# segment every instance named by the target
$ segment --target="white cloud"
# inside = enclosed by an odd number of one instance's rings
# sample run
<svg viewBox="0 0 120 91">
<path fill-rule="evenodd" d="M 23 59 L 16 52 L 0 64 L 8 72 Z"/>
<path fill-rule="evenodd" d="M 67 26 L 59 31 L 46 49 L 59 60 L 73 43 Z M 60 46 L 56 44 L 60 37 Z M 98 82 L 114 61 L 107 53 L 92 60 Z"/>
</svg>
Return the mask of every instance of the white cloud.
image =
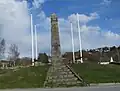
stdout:
<svg viewBox="0 0 120 91">
<path fill-rule="evenodd" d="M 113 2 L 110 0 L 102 0 L 104 1 L 99 4 L 104 5 L 106 5 L 107 6 L 111 4 Z"/>
<path fill-rule="evenodd" d="M 108 32 L 104 32 L 100 31 L 103 30 L 98 26 L 88 26 L 85 24 L 83 25 L 81 25 L 81 29 L 82 43 L 82 47 L 85 49 L 95 48 L 103 46 L 108 46 L 117 45 L 119 44 L 118 40 L 120 39 L 120 35 L 114 33 L 109 31 Z M 70 25 L 69 21 L 69 17 L 68 15 L 68 19 L 65 20 L 64 18 L 59 18 L 59 26 L 60 36 L 61 46 L 62 52 L 69 51 L 73 50 L 72 49 L 71 42 Z M 75 50 L 78 50 L 79 46 L 78 33 L 77 27 L 76 29 L 77 26 L 72 27 L 74 28 L 74 36 Z M 47 18 L 46 16 L 46 20 L 46 24 L 43 20 L 42 25 L 46 27 L 50 23 L 50 19 Z M 50 34 L 48 38 L 47 34 L 46 36 L 45 34 L 46 37 L 44 39 L 45 42 L 48 42 L 44 44 L 49 45 L 50 45 L 49 42 L 50 44 L 50 40 L 47 40 L 50 38 Z M 97 19 L 97 18 L 93 18 L 93 16 L 95 17 L 95 15 L 92 15 L 94 13 L 91 13 L 92 18 L 91 17 L 91 21 L 93 19 Z M 49 30 L 49 34 L 50 32 L 50 28 L 46 28 Z M 49 19 L 49 22 L 48 24 L 47 22 Z M 84 15 L 88 17 L 90 16 Z M 44 46 L 43 50 L 45 48 Z"/>
<path fill-rule="evenodd" d="M 0 18 L 0 26 L 1 24 L 0 29 L 2 30 L 0 30 L 2 34 L 1 36 L 4 38 L 5 38 L 7 44 L 6 48 L 7 46 L 7 53 L 8 51 L 8 46 L 9 48 L 10 44 L 13 44 L 14 43 L 18 45 L 20 53 L 21 53 L 21 56 L 31 56 L 31 44 L 30 27 L 30 18 L 28 14 L 27 4 L 26 1 L 22 2 L 15 2 L 15 0 L 0 0 L 0 13 L 1 11 Z M 42 39 L 45 38 L 42 34 L 42 37 L 41 35 L 39 36 L 38 34 L 38 38 Z M 43 42 L 38 40 L 39 44 L 40 42 L 40 47 L 42 42 L 43 45 Z M 44 12 L 39 16 L 44 16 L 45 18 L 44 14 L 45 16 Z M 44 0 L 39 1 L 39 3 L 43 3 L 41 2 Z M 43 21 L 47 24 L 49 22 Z M 47 20 L 49 19 L 45 19 L 43 20 Z"/>
<path fill-rule="evenodd" d="M 13 43 L 17 44 L 21 53 L 23 49 L 25 52 L 26 48 L 25 50 L 23 48 L 24 47 L 29 45 L 26 43 L 30 42 L 25 40 L 28 38 L 30 30 L 29 29 L 30 21 L 28 13 L 27 8 L 25 5 L 25 1 L 24 3 L 20 2 L 16 2 L 13 0 L 0 0 L 0 13 L 1 11 L 0 17 L 0 21 L 1 27 L 2 37 L 5 38 L 5 39 L 7 43 L 7 44 L 11 44 Z"/>
<path fill-rule="evenodd" d="M 99 18 L 99 15 L 96 13 L 91 13 L 90 16 L 88 16 L 83 14 L 79 14 L 79 16 L 80 18 L 81 16 L 80 21 L 84 23 L 85 24 L 81 24 L 81 31 L 82 41 L 82 45 L 83 49 L 87 49 L 100 47 L 103 46 L 108 46 L 119 45 L 120 43 L 120 42 L 118 42 L 120 38 L 120 35 L 117 34 L 110 31 L 103 32 L 102 29 L 98 26 L 87 26 L 86 24 L 92 20 Z M 78 50 L 79 46 L 78 33 L 77 26 L 75 25 L 77 20 L 76 21 L 76 16 L 77 15 L 73 14 L 69 16 L 68 15 L 68 20 L 66 20 L 62 19 L 61 21 L 59 20 L 60 23 L 62 23 L 60 27 L 62 29 L 60 29 L 62 33 L 61 34 L 61 42 L 63 42 L 62 49 L 64 52 L 67 49 L 68 50 L 72 49 L 71 46 L 70 28 L 70 25 L 68 21 L 70 19 L 72 19 L 72 23 L 73 21 L 76 22 L 72 25 L 74 25 L 73 30 L 74 28 L 74 38 L 75 46 L 75 50 Z M 65 31 L 62 31 L 63 30 Z"/>
<path fill-rule="evenodd" d="M 110 31 L 109 31 L 105 33 L 105 37 L 111 39 L 111 41 L 114 40 L 116 40 L 120 39 L 120 35 L 114 33 Z"/>
<path fill-rule="evenodd" d="M 85 24 L 92 20 L 99 18 L 99 15 L 95 12 L 93 13 L 92 13 L 88 16 L 84 14 L 79 14 L 79 17 L 80 23 L 84 23 Z M 71 21 L 76 24 L 77 19 L 77 15 L 75 14 L 73 14 L 69 16 L 68 19 L 70 21 Z"/>
<path fill-rule="evenodd" d="M 33 4 L 35 8 L 37 8 L 41 7 L 42 3 L 46 2 L 44 1 L 46 0 L 34 0 Z"/>
</svg>

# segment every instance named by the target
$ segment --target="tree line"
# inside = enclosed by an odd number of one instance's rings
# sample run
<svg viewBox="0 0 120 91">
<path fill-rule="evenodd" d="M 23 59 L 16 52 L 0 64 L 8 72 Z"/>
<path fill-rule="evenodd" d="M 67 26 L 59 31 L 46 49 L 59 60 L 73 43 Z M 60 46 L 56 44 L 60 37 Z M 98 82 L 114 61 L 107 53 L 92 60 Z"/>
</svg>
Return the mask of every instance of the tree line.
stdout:
<svg viewBox="0 0 120 91">
<path fill-rule="evenodd" d="M 83 50 L 83 56 L 84 58 L 88 58 L 88 60 L 97 61 L 101 58 L 100 57 L 102 57 L 102 59 L 106 61 L 110 59 L 111 55 L 112 56 L 114 60 L 120 61 L 120 46 L 116 47 L 117 46 L 114 46 L 110 47 L 102 47 L 100 48 Z M 8 55 L 7 60 L 14 61 L 18 59 L 19 59 L 19 57 L 20 53 L 17 45 L 15 44 L 11 44 L 8 49 Z M 5 56 L 6 46 L 6 42 L 4 38 L 0 38 L 0 60 L 2 60 Z M 48 60 L 49 58 L 47 54 L 45 53 L 39 53 L 38 58 L 39 59 L 34 61 L 36 61 L 44 63 L 48 63 L 49 62 Z M 71 57 L 72 51 L 69 57 L 68 55 L 68 59 L 69 58 Z M 75 52 L 79 54 L 79 51 Z M 89 54 L 90 53 L 92 54 Z"/>
<path fill-rule="evenodd" d="M 9 60 L 13 60 L 14 61 L 19 58 L 20 53 L 18 49 L 18 46 L 15 44 L 11 44 L 8 50 L 8 55 L 7 59 Z M 0 38 L 0 60 L 1 60 L 5 58 L 6 46 L 6 42 L 4 38 Z"/>
<path fill-rule="evenodd" d="M 17 45 L 15 44 L 11 44 L 8 49 L 8 53 L 7 51 L 8 55 L 7 60 L 12 61 L 17 61 L 21 58 L 19 58 L 20 53 Z M 5 58 L 6 46 L 6 42 L 4 38 L 0 38 L 0 60 L 1 60 Z M 34 61 L 36 61 L 44 63 L 48 63 L 48 57 L 46 53 L 39 53 L 38 58 L 39 59 Z M 26 57 L 26 59 L 27 59 L 27 58 Z"/>
<path fill-rule="evenodd" d="M 117 62 L 120 62 L 120 46 L 116 46 L 108 47 L 106 46 L 104 47 L 92 49 L 82 50 L 83 56 L 83 60 L 87 62 L 92 62 L 107 61 L 108 62 L 112 56 L 113 58 L 113 60 Z M 72 56 L 72 52 L 67 52 L 61 56 L 64 56 L 62 57 L 69 59 L 69 60 L 73 60 Z M 75 52 L 75 59 L 79 59 L 80 57 L 80 51 L 81 50 Z"/>
</svg>

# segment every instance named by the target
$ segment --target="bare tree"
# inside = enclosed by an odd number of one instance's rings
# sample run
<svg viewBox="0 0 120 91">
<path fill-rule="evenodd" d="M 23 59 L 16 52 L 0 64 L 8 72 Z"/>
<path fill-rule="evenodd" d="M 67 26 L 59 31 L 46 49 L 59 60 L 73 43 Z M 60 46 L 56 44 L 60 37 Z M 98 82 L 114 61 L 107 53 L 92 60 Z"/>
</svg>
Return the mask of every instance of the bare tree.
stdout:
<svg viewBox="0 0 120 91">
<path fill-rule="evenodd" d="M 15 62 L 19 57 L 20 54 L 18 50 L 18 46 L 15 44 L 11 44 L 10 48 L 9 49 L 9 59 Z"/>
<path fill-rule="evenodd" d="M 1 39 L 0 42 L 0 58 L 3 58 L 4 57 L 5 49 L 5 39 Z"/>
</svg>

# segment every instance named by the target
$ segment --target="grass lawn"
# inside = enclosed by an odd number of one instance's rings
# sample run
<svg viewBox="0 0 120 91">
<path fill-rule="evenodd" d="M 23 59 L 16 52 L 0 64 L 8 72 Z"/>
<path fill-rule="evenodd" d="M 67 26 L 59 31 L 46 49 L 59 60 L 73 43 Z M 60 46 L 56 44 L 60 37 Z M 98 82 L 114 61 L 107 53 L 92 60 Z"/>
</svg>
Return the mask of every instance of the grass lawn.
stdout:
<svg viewBox="0 0 120 91">
<path fill-rule="evenodd" d="M 11 70 L 0 70 L 0 89 L 9 88 L 39 88 L 43 87 L 44 81 L 46 77 L 46 74 L 48 70 L 49 66 L 47 65 L 43 66 L 33 67 L 24 68 L 21 68 L 18 70 L 14 72 Z M 91 64 L 73 64 L 72 66 L 75 71 L 81 76 L 85 79 L 84 80 L 90 83 L 105 83 L 120 82 L 120 66 L 118 65 L 111 65 L 113 64 L 107 65 Z"/>
<path fill-rule="evenodd" d="M 109 83 L 116 82 L 120 82 L 120 65 L 115 65 L 109 64 L 111 65 L 106 65 L 92 64 L 73 64 L 72 66 L 75 71 L 81 76 L 85 79 L 84 80 L 90 83 Z"/>
<path fill-rule="evenodd" d="M 11 69 L 0 69 L 0 75 L 2 75 L 12 71 Z"/>
<path fill-rule="evenodd" d="M 46 65 L 44 66 L 32 67 L 26 68 L 22 68 L 19 70 L 15 72 L 12 71 L 5 75 L 1 76 L 0 77 L 0 86 L 1 90 L 3 88 L 32 88 L 43 87 L 44 81 L 46 77 L 46 73 L 47 73 L 49 67 Z"/>
</svg>

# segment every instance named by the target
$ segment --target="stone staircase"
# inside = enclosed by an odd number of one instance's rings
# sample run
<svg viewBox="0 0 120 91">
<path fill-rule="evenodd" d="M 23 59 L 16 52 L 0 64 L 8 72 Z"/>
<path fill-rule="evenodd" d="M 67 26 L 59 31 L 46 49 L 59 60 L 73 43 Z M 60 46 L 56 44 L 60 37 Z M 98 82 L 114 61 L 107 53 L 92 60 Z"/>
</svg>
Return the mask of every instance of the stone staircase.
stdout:
<svg viewBox="0 0 120 91">
<path fill-rule="evenodd" d="M 58 62 L 57 64 L 53 66 L 53 64 L 49 69 L 47 75 L 47 77 L 44 83 L 44 87 L 49 87 L 47 88 L 52 87 L 64 87 L 79 86 L 84 86 L 85 85 L 83 81 L 73 70 L 73 68 L 72 70 L 70 66 L 69 68 L 69 66 L 62 63 L 61 64 L 59 60 L 59 64 Z"/>
</svg>

